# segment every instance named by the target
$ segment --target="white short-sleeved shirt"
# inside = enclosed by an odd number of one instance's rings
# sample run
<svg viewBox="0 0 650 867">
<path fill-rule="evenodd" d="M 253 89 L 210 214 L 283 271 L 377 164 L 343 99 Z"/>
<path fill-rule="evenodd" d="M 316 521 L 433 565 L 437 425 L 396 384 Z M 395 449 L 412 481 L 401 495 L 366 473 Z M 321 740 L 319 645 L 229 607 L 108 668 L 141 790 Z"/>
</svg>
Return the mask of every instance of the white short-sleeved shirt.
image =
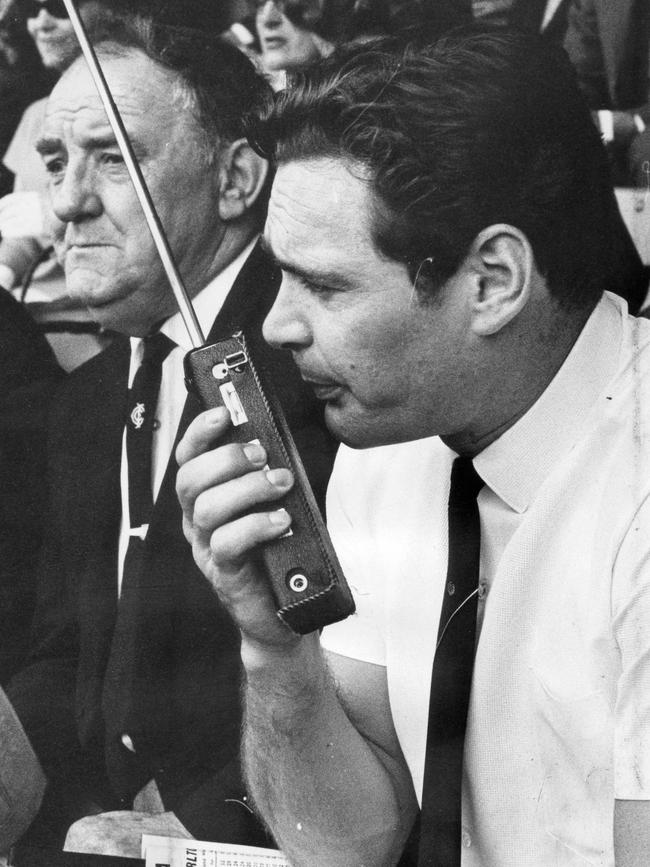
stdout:
<svg viewBox="0 0 650 867">
<path fill-rule="evenodd" d="M 558 374 L 532 408 L 474 461 L 486 485 L 478 497 L 481 522 L 480 626 L 466 740 L 463 794 L 463 867 L 571 867 L 588 864 L 613 866 L 613 811 L 615 799 L 650 799 L 650 321 L 628 317 L 624 302 L 607 293 L 595 310 Z M 328 523 L 345 572 L 355 592 L 358 613 L 324 631 L 323 645 L 336 653 L 386 666 L 395 726 L 419 796 L 421 792 L 432 664 L 447 564 L 447 501 L 453 453 L 435 438 L 363 451 L 340 448 L 328 496 Z"/>
</svg>

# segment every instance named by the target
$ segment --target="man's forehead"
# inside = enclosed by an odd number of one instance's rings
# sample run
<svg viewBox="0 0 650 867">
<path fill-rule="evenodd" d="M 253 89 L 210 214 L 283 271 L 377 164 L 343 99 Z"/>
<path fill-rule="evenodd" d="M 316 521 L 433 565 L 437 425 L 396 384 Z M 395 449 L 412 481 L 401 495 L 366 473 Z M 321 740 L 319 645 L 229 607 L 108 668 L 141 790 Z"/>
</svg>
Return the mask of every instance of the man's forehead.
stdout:
<svg viewBox="0 0 650 867">
<path fill-rule="evenodd" d="M 364 256 L 374 255 L 371 229 L 372 221 L 372 190 L 363 175 L 362 167 L 352 167 L 342 160 L 328 158 L 292 161 L 279 166 L 273 184 L 265 232 L 265 242 L 279 262 L 290 270 L 304 272 L 341 267 L 345 270 L 355 269 Z"/>
<path fill-rule="evenodd" d="M 287 162 L 278 167 L 272 187 L 269 209 L 269 222 L 279 224 L 285 231 L 299 235 L 310 232 L 314 225 L 325 231 L 348 233 L 352 231 L 355 236 L 366 236 L 369 225 L 369 213 L 373 194 L 367 180 L 362 175 L 362 167 L 358 171 L 347 162 L 332 158 L 319 158 Z"/>
<path fill-rule="evenodd" d="M 171 87 L 173 76 L 136 48 L 124 48 L 119 54 L 105 54 L 99 48 L 98 55 L 109 89 L 123 118 L 127 120 L 149 114 L 154 114 L 159 122 L 167 114 L 170 120 L 176 113 L 174 102 L 175 89 Z M 101 100 L 89 70 L 83 58 L 78 58 L 64 74 L 54 88 L 48 101 L 45 120 L 46 128 L 81 119 L 88 120 L 98 124 L 108 123 Z"/>
</svg>

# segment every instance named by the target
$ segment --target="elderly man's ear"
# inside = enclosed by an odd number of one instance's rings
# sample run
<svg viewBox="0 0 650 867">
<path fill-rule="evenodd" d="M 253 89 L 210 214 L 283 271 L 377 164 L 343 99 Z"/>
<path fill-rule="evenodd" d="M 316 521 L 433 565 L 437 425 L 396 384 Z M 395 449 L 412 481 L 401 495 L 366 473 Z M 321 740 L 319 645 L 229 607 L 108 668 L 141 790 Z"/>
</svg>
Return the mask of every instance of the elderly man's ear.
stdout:
<svg viewBox="0 0 650 867">
<path fill-rule="evenodd" d="M 224 221 L 236 220 L 246 214 L 255 203 L 264 185 L 268 172 L 268 163 L 253 151 L 245 139 L 240 139 L 230 144 L 221 155 L 219 162 L 219 216 Z"/>
</svg>

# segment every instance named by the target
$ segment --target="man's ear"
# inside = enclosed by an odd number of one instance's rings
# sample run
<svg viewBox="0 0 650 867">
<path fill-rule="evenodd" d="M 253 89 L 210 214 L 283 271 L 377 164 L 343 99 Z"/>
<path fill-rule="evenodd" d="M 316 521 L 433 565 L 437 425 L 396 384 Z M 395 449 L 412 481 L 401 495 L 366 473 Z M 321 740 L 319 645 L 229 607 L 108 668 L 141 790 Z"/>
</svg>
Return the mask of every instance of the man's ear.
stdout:
<svg viewBox="0 0 650 867">
<path fill-rule="evenodd" d="M 477 335 L 485 336 L 497 333 L 523 310 L 531 296 L 534 267 L 534 257 L 531 245 L 526 236 L 518 229 L 506 224 L 497 224 L 486 228 L 478 234 L 472 245 L 466 264 L 472 274 L 473 292 L 471 300 L 472 329 Z"/>
<path fill-rule="evenodd" d="M 268 174 L 268 163 L 252 150 L 246 139 L 239 139 L 227 146 L 221 153 L 219 163 L 219 216 L 224 221 L 230 221 L 240 218 L 254 205 L 263 187 Z"/>
</svg>

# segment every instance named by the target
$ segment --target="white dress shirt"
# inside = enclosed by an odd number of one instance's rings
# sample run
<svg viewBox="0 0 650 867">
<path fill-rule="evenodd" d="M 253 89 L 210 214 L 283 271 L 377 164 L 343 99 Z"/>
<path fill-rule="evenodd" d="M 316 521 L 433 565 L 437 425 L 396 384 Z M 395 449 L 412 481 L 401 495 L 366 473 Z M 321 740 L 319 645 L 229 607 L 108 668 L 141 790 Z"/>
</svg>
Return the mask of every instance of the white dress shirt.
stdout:
<svg viewBox="0 0 650 867">
<path fill-rule="evenodd" d="M 629 317 L 623 302 L 608 293 L 593 313 L 564 364 L 541 397 L 517 423 L 474 459 L 475 467 L 486 483 L 478 498 L 481 523 L 480 626 L 466 739 L 463 790 L 463 867 L 570 867 L 591 864 L 613 867 L 613 811 L 615 799 L 650 799 L 650 322 Z M 346 576 L 353 587 L 358 614 L 323 631 L 323 645 L 335 653 L 386 666 L 394 724 L 419 797 L 422 785 L 432 665 L 447 565 L 447 503 L 453 454 L 437 437 L 364 451 L 339 449 L 328 495 L 328 524 Z"/>
<path fill-rule="evenodd" d="M 159 329 L 177 344 L 164 361 L 155 421 L 152 448 L 152 492 L 155 501 L 167 468 L 187 394 L 184 381 L 183 359 L 192 346 L 180 313 L 175 313 Z M 194 298 L 192 303 L 203 333 L 207 336 L 234 282 L 256 243 L 257 237 Z M 130 526 L 128 486 L 128 471 L 125 429 L 122 442 L 121 482 L 122 517 L 119 542 L 118 573 L 118 588 L 121 588 L 124 560 L 128 545 Z M 143 355 L 143 338 L 131 338 L 131 354 L 128 385 L 130 389 Z"/>
</svg>

